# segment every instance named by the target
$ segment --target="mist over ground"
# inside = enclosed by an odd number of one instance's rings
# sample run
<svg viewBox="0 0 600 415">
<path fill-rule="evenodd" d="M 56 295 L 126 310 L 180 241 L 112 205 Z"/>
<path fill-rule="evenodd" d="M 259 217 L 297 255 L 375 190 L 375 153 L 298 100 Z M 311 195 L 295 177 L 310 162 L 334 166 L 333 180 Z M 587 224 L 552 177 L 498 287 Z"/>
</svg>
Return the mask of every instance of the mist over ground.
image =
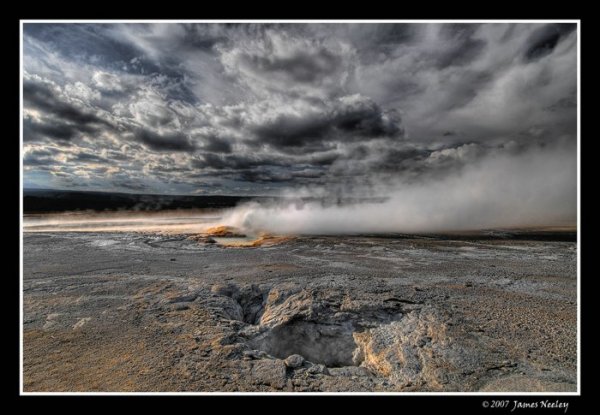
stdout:
<svg viewBox="0 0 600 415">
<path fill-rule="evenodd" d="M 324 234 L 406 232 L 428 232 L 470 230 L 497 228 L 576 225 L 577 207 L 576 201 L 577 191 L 576 182 L 577 168 L 576 158 L 568 148 L 554 147 L 521 153 L 488 156 L 452 175 L 427 181 L 394 186 L 379 184 L 368 189 L 370 195 L 376 194 L 386 197 L 385 201 L 377 203 L 324 204 L 320 201 L 266 205 L 256 202 L 246 203 L 229 211 L 224 215 L 223 222 L 244 229 L 264 230 L 276 233 L 303 234 Z M 320 189 L 324 195 L 328 190 Z M 320 192 L 304 191 L 312 194 Z"/>
</svg>

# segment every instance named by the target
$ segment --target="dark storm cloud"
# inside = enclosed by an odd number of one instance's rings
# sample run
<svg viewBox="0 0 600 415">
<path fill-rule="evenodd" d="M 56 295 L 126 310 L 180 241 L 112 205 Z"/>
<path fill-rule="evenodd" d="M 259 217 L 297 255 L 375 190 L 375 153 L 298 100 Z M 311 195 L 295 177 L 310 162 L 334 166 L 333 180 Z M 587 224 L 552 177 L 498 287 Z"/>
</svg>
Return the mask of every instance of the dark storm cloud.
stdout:
<svg viewBox="0 0 600 415">
<path fill-rule="evenodd" d="M 476 98 L 481 90 L 485 88 L 488 84 L 494 80 L 493 73 L 486 71 L 476 71 L 466 69 L 457 74 L 455 73 L 451 74 L 446 85 L 447 91 L 447 95 L 434 104 L 439 111 L 446 111 L 455 108 L 460 108 L 466 105 Z"/>
<path fill-rule="evenodd" d="M 134 138 L 152 150 L 165 152 L 168 151 L 191 151 L 195 148 L 186 135 L 181 133 L 173 133 L 161 134 L 147 129 L 139 128 L 134 133 Z"/>
<path fill-rule="evenodd" d="M 364 63 L 368 63 L 378 58 L 381 53 L 386 54 L 395 54 L 400 46 L 405 46 L 417 41 L 423 30 L 426 25 L 416 24 L 364 24 L 354 23 L 356 24 L 334 25 L 323 24 L 307 25 L 298 25 L 299 36 L 310 37 L 322 37 L 332 39 L 338 39 L 352 45 L 355 49 L 359 51 L 357 58 Z"/>
<path fill-rule="evenodd" d="M 486 44 L 484 40 L 476 38 L 476 33 L 480 25 L 476 24 L 449 24 L 441 26 L 441 37 L 450 40 L 449 47 L 445 50 L 437 53 L 434 59 L 436 67 L 440 69 L 450 66 L 462 66 L 471 62 L 483 52 Z"/>
<path fill-rule="evenodd" d="M 74 155 L 71 159 L 72 161 L 79 162 L 87 162 L 102 163 L 106 163 L 110 161 L 105 158 L 95 154 L 87 152 L 79 152 Z"/>
<path fill-rule="evenodd" d="M 323 172 L 315 170 L 294 171 L 287 169 L 270 169 L 262 168 L 259 170 L 243 170 L 235 174 L 232 178 L 246 181 L 264 183 L 290 183 L 300 179 L 308 183 L 311 182 L 319 182 L 312 179 L 319 179 L 323 176 Z"/>
<path fill-rule="evenodd" d="M 221 30 L 219 25 L 200 25 L 188 23 L 181 24 L 182 32 L 181 41 L 182 47 L 194 50 L 198 49 L 203 50 L 211 50 L 216 45 L 220 43 L 227 42 L 228 38 L 225 33 Z"/>
<path fill-rule="evenodd" d="M 341 63 L 339 57 L 324 48 L 320 48 L 310 52 L 299 50 L 290 56 L 277 58 L 259 55 L 243 54 L 239 57 L 240 63 L 249 67 L 256 71 L 268 74 L 272 72 L 285 74 L 292 81 L 303 83 L 311 83 L 327 75 L 334 73 L 339 67 Z"/>
<path fill-rule="evenodd" d="M 316 140 L 320 140 L 332 127 L 328 122 L 327 117 L 320 114 L 315 114 L 314 116 L 302 117 L 291 115 L 281 115 L 271 122 L 255 126 L 251 131 L 256 135 L 259 142 L 265 142 L 277 147 L 299 147 Z"/>
<path fill-rule="evenodd" d="M 46 158 L 42 158 L 24 157 L 23 161 L 23 165 L 26 167 L 46 167 L 52 165 L 56 163 L 53 159 Z"/>
<path fill-rule="evenodd" d="M 69 141 L 78 134 L 78 130 L 72 126 L 65 124 L 56 124 L 40 122 L 36 122 L 30 118 L 26 118 L 23 122 L 23 141 L 41 141 L 47 138 L 62 141 Z"/>
<path fill-rule="evenodd" d="M 335 158 L 316 160 L 313 165 L 310 159 L 295 160 L 288 155 L 282 155 L 274 156 L 249 154 L 245 155 L 219 155 L 211 153 L 204 153 L 191 160 L 190 167 L 195 171 L 214 171 L 209 176 L 233 180 L 266 183 L 272 183 L 293 182 L 297 179 L 310 181 L 322 177 L 325 171 L 323 166 L 332 164 Z M 204 177 L 193 172 L 189 177 Z"/>
<path fill-rule="evenodd" d="M 427 170 L 429 178 L 434 170 L 439 170 L 441 166 L 437 162 L 431 163 L 424 162 L 435 152 L 429 149 L 419 148 L 406 144 L 393 149 L 386 145 L 385 150 L 375 146 L 361 145 L 354 148 L 342 157 L 337 159 L 333 164 L 331 171 L 335 176 L 345 176 L 356 177 L 365 176 L 365 171 L 370 171 L 369 175 L 379 176 L 377 180 L 382 180 L 386 174 L 402 174 L 406 179 L 410 178 L 408 173 L 417 172 L 424 174 Z"/>
<path fill-rule="evenodd" d="M 547 110 L 553 112 L 557 112 L 569 109 L 575 110 L 577 106 L 577 98 L 575 93 L 570 95 L 559 99 L 556 102 L 544 108 Z"/>
<path fill-rule="evenodd" d="M 401 137 L 404 133 L 401 123 L 401 119 L 399 113 L 394 110 L 385 111 L 373 101 L 369 99 L 352 99 L 343 102 L 343 104 L 336 107 L 333 111 L 330 118 L 332 125 L 340 131 L 361 137 Z"/>
<path fill-rule="evenodd" d="M 293 147 L 295 148 L 307 146 L 316 142 L 321 142 L 323 150 L 329 148 L 328 142 L 342 140 L 346 142 L 384 137 L 391 138 L 401 138 L 404 132 L 401 123 L 400 115 L 395 111 L 385 111 L 371 100 L 359 96 L 343 97 L 323 112 L 314 112 L 301 115 L 280 115 L 273 120 L 253 127 L 252 131 L 259 142 L 267 143 L 274 147 L 281 148 Z M 309 150 L 314 151 L 315 146 L 310 146 Z"/>
<path fill-rule="evenodd" d="M 341 155 L 335 154 L 320 153 L 316 155 L 309 154 L 305 156 L 301 156 L 286 154 L 268 154 L 258 155 L 254 154 L 240 155 L 219 155 L 211 153 L 206 153 L 201 155 L 197 155 L 191 160 L 189 168 L 185 174 L 188 178 L 199 177 L 210 177 L 224 179 L 247 181 L 251 179 L 263 183 L 270 182 L 274 183 L 291 182 L 312 182 L 317 181 L 325 175 L 330 167 Z"/>
<path fill-rule="evenodd" d="M 221 53 L 220 60 L 231 79 L 238 82 L 253 95 L 265 96 L 272 93 L 285 95 L 295 100 L 316 98 L 321 99 L 340 95 L 345 81 L 349 75 L 354 57 L 353 51 L 339 39 L 328 39 L 308 32 L 306 28 L 295 25 L 288 27 L 279 25 L 271 28 L 266 28 L 253 35 L 239 38 L 237 43 L 218 45 L 217 50 Z"/>
<path fill-rule="evenodd" d="M 430 156 L 433 151 L 426 149 L 411 148 L 396 149 L 388 152 L 385 157 L 381 160 L 378 168 L 389 171 L 392 170 L 402 170 L 406 167 L 401 164 L 407 161 L 415 163 L 415 162 L 426 158 Z"/>
<path fill-rule="evenodd" d="M 51 90 L 48 86 L 42 83 L 29 80 L 24 80 L 23 85 L 23 97 L 24 103 L 27 108 L 34 108 L 42 111 L 47 115 L 51 115 L 63 120 L 71 122 L 78 126 L 85 126 L 91 124 L 105 124 L 105 121 L 96 116 L 58 98 L 56 92 Z"/>
<path fill-rule="evenodd" d="M 229 141 L 223 138 L 217 136 L 211 135 L 212 136 L 207 136 L 202 139 L 203 143 L 202 150 L 209 152 L 217 153 L 228 154 L 232 152 L 232 147 Z"/>
<path fill-rule="evenodd" d="M 53 157 L 56 153 L 47 149 L 36 149 L 25 154 L 23 158 L 23 162 L 24 166 L 49 166 L 55 164 L 56 162 Z"/>
<path fill-rule="evenodd" d="M 384 24 L 380 25 L 374 25 L 372 26 L 376 34 L 377 41 L 376 45 L 380 47 L 382 46 L 395 47 L 399 44 L 405 43 L 411 41 L 415 38 L 418 29 L 418 25 L 410 24 L 399 25 L 397 24 Z"/>
<path fill-rule="evenodd" d="M 312 166 L 319 167 L 328 166 L 335 162 L 340 156 L 340 153 L 333 151 L 335 152 L 330 152 L 320 153 L 313 155 L 311 155 L 308 164 Z"/>
<path fill-rule="evenodd" d="M 133 190 L 154 188 L 160 193 L 172 185 L 186 192 L 200 180 L 209 178 L 226 193 L 230 189 L 254 189 L 259 193 L 271 183 L 275 186 L 338 185 L 345 189 L 356 188 L 358 183 L 421 181 L 461 172 L 465 166 L 498 154 L 519 154 L 558 143 L 574 143 L 576 135 L 576 36 L 574 24 L 197 24 L 24 24 L 23 134 L 28 172 L 51 172 L 54 177 L 64 178 L 65 186 L 90 179 L 90 185 Z M 42 154 L 42 147 L 52 148 L 52 154 Z"/>
<path fill-rule="evenodd" d="M 246 170 L 254 167 L 269 166 L 279 166 L 283 164 L 281 160 L 265 157 L 260 157 L 253 155 L 218 155 L 211 153 L 206 153 L 197 158 L 192 160 L 191 165 L 196 168 L 208 168 L 218 170 L 223 170 L 227 169 L 234 170 Z"/>
<path fill-rule="evenodd" d="M 576 24 L 569 24 L 561 23 L 559 24 L 549 24 L 534 31 L 528 39 L 524 55 L 527 60 L 535 60 L 544 57 L 552 52 L 561 39 L 576 29 Z"/>
</svg>

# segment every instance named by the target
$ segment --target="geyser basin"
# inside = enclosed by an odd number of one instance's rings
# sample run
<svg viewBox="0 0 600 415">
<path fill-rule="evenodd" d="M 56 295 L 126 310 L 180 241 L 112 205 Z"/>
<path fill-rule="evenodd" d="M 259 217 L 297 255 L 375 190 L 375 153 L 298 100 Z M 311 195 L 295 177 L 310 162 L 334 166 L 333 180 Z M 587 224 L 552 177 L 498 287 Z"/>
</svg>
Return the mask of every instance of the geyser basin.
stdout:
<svg viewBox="0 0 600 415">
<path fill-rule="evenodd" d="M 103 390 L 128 391 L 201 391 L 374 392 L 577 391 L 577 315 L 576 242 L 552 240 L 397 238 L 357 237 L 300 237 L 269 249 L 216 248 L 178 237 L 159 235 L 28 233 L 24 234 L 24 389 L 28 391 Z M 305 358 L 287 361 L 295 352 Z M 322 356 L 321 349 L 336 356 Z M 355 349 L 363 353 L 355 361 Z"/>
</svg>

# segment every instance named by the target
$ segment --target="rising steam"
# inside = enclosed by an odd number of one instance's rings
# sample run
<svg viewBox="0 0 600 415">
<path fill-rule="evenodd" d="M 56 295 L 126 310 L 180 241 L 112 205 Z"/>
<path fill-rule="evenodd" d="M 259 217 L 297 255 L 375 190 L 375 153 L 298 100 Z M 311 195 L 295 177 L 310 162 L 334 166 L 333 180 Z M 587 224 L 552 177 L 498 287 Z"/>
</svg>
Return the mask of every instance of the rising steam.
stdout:
<svg viewBox="0 0 600 415">
<path fill-rule="evenodd" d="M 267 206 L 254 202 L 240 206 L 226 213 L 222 222 L 249 231 L 264 231 L 280 234 L 334 234 L 399 232 L 403 233 L 472 230 L 496 228 L 554 226 L 572 226 L 576 224 L 577 206 L 577 162 L 575 152 L 559 147 L 554 147 L 515 155 L 507 154 L 485 157 L 475 164 L 467 165 L 460 171 L 443 178 L 421 183 L 406 184 L 397 186 L 383 185 L 375 192 L 387 198 L 384 202 L 324 206 L 320 202 L 274 204 Z"/>
</svg>

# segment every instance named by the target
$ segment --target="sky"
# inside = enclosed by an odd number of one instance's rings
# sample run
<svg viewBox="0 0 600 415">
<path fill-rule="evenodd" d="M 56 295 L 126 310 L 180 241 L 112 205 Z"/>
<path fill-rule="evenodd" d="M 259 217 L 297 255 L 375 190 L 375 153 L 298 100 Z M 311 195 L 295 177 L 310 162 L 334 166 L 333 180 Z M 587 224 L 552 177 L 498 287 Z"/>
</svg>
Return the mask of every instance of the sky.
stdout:
<svg viewBox="0 0 600 415">
<path fill-rule="evenodd" d="M 481 191 L 478 197 L 509 211 L 515 202 L 531 206 L 529 214 L 543 206 L 558 206 L 557 217 L 572 217 L 575 211 L 577 124 L 577 25 L 553 23 L 475 24 L 392 23 L 266 24 L 123 24 L 25 23 L 23 27 L 23 143 L 24 187 L 171 194 L 271 195 L 276 194 L 340 194 L 346 196 L 408 195 L 416 200 L 411 209 L 448 202 L 462 215 L 470 215 L 460 204 L 452 205 L 457 189 L 467 189 L 466 200 L 473 200 L 475 187 Z"/>
</svg>

